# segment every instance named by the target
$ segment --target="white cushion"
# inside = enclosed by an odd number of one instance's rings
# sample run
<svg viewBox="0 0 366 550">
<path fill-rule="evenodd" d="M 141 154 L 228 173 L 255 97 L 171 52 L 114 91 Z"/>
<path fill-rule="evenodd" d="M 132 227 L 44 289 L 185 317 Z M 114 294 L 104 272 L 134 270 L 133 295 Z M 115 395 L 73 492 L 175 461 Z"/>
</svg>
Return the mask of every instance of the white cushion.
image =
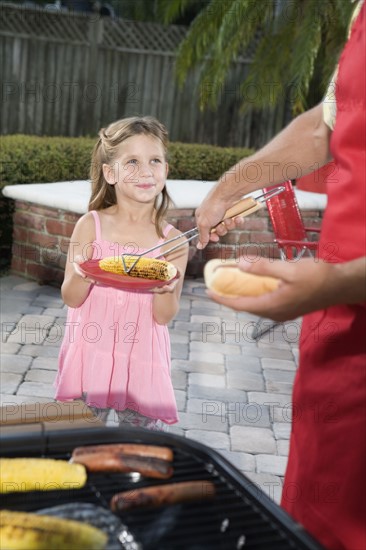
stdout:
<svg viewBox="0 0 366 550">
<path fill-rule="evenodd" d="M 68 182 L 47 183 L 37 184 L 30 184 L 6 186 L 3 190 L 3 194 L 7 197 L 18 200 L 34 203 L 45 206 L 69 211 L 82 214 L 86 212 L 90 195 L 90 181 L 72 181 Z"/>
<path fill-rule="evenodd" d="M 310 192 L 309 191 L 299 190 L 295 189 L 295 192 L 298 203 L 301 210 L 318 210 L 322 211 L 325 210 L 327 203 L 327 196 L 326 194 Z"/>
<path fill-rule="evenodd" d="M 52 183 L 30 184 L 6 186 L 3 190 L 4 196 L 17 200 L 35 203 L 45 206 L 69 211 L 82 214 L 87 211 L 91 188 L 90 180 L 81 180 L 79 181 L 73 181 Z M 212 187 L 214 186 L 215 182 L 195 180 L 167 180 L 167 189 L 174 203 L 175 208 L 181 208 L 194 209 L 198 207 Z M 326 195 L 299 190 L 295 190 L 300 209 L 307 210 L 324 210 L 326 205 L 327 199 Z M 261 193 L 257 191 L 249 195 L 256 196 Z"/>
</svg>

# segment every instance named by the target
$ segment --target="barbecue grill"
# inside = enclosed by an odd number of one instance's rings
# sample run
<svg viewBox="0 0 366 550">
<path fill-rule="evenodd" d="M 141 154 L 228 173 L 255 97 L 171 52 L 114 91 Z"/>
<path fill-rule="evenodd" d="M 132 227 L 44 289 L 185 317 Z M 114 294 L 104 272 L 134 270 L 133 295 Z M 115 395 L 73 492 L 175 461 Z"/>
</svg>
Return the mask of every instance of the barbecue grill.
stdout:
<svg viewBox="0 0 366 550">
<path fill-rule="evenodd" d="M 170 447 L 174 453 L 174 475 L 168 480 L 146 479 L 133 474 L 89 474 L 87 484 L 83 489 L 7 494 L 3 501 L 3 506 L 11 510 L 35 511 L 39 509 L 74 502 L 86 502 L 109 508 L 110 499 L 116 492 L 132 490 L 139 487 L 191 480 L 210 480 L 215 484 L 216 496 L 212 501 L 189 503 L 147 510 L 134 510 L 124 514 L 121 519 L 144 550 L 227 550 L 231 549 L 282 550 L 298 549 L 321 550 L 321 546 L 297 523 L 263 493 L 219 453 L 197 442 L 175 435 L 130 428 L 104 428 L 59 430 L 30 433 L 1 434 L 1 457 L 47 457 L 68 459 L 76 446 L 115 443 L 137 443 Z"/>
</svg>

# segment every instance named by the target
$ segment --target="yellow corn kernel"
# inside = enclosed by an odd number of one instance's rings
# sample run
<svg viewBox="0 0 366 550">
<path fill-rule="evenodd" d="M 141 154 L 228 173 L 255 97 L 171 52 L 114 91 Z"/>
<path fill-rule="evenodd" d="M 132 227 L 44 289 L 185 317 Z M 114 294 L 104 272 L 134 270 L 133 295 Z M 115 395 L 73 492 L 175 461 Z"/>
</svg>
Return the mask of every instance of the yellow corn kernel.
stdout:
<svg viewBox="0 0 366 550">
<path fill-rule="evenodd" d="M 77 521 L 58 518 L 52 516 L 32 514 L 31 513 L 0 510 L 0 548 L 10 550 L 105 550 L 108 536 L 102 531 L 90 525 Z"/>
<path fill-rule="evenodd" d="M 167 281 L 175 277 L 177 271 L 174 265 L 166 261 L 146 257 L 141 257 L 128 274 L 133 277 L 138 277 L 147 279 Z M 108 257 L 99 261 L 99 265 L 102 270 L 122 275 L 126 275 L 127 274 L 124 268 L 123 262 L 121 257 Z M 124 260 L 127 270 L 137 260 L 136 256 L 130 255 L 124 255 Z"/>
<path fill-rule="evenodd" d="M 83 465 L 71 463 L 65 460 L 60 460 L 44 458 L 0 458 L 0 493 L 40 490 L 42 491 L 66 489 L 78 489 L 85 485 L 87 478 L 87 472 Z"/>
</svg>

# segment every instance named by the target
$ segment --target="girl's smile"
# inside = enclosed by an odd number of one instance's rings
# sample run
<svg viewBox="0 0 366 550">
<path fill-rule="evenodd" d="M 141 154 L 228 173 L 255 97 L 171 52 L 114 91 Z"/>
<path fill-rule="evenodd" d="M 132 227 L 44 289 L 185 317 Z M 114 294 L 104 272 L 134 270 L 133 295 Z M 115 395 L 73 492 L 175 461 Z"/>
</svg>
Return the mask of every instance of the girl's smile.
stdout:
<svg viewBox="0 0 366 550">
<path fill-rule="evenodd" d="M 146 184 L 140 183 L 142 184 L 137 184 L 136 187 L 143 189 L 150 189 L 155 188 L 155 184 Z"/>
</svg>

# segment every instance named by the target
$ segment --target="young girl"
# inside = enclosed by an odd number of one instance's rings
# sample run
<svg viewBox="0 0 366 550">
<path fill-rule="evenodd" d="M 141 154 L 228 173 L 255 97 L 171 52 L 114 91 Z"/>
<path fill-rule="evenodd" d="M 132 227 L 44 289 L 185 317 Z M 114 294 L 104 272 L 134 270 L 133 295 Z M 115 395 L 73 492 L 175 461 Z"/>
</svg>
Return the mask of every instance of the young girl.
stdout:
<svg viewBox="0 0 366 550">
<path fill-rule="evenodd" d="M 134 292 L 96 284 L 82 273 L 78 265 L 86 260 L 131 253 L 139 253 L 158 244 L 160 248 L 148 255 L 155 256 L 172 246 L 163 242 L 181 233 L 163 220 L 170 201 L 165 185 L 168 172 L 167 153 L 167 132 L 164 126 L 152 117 L 131 117 L 113 123 L 99 133 L 100 137 L 93 151 L 91 169 L 92 191 L 88 213 L 81 217 L 75 227 L 70 243 L 64 281 L 61 289 L 63 299 L 69 307 L 65 334 L 59 357 L 59 369 L 56 381 L 56 399 L 63 401 L 81 398 L 105 419 L 110 409 L 116 409 L 120 423 L 127 423 L 151 429 L 162 429 L 163 425 L 177 422 L 177 410 L 170 372 L 170 343 L 167 325 L 177 313 L 188 255 L 188 246 L 183 246 L 163 258 L 176 265 L 180 277 L 172 282 L 150 292 Z"/>
</svg>

